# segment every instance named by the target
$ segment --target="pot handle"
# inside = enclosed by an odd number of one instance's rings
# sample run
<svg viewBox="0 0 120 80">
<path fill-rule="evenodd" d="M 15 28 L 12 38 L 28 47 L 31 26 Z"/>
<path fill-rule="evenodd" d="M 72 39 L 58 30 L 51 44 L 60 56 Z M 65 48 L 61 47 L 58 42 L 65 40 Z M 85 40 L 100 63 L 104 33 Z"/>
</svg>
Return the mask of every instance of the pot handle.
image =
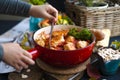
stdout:
<svg viewBox="0 0 120 80">
<path fill-rule="evenodd" d="M 35 60 L 40 56 L 40 55 L 37 49 L 35 48 L 31 48 L 33 49 L 27 50 L 32 56 L 32 59 Z"/>
</svg>

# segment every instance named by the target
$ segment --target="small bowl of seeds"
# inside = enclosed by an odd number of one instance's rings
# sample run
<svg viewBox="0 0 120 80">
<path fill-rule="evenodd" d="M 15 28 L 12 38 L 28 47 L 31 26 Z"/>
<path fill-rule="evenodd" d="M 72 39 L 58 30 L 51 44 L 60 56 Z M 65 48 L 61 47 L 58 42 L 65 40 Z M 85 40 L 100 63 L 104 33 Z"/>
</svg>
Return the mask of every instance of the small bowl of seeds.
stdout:
<svg viewBox="0 0 120 80">
<path fill-rule="evenodd" d="M 119 67 L 120 63 L 120 51 L 112 48 L 110 47 L 102 47 L 98 49 L 98 56 L 100 68 L 101 73 L 104 75 L 114 75 L 117 71 Z"/>
</svg>

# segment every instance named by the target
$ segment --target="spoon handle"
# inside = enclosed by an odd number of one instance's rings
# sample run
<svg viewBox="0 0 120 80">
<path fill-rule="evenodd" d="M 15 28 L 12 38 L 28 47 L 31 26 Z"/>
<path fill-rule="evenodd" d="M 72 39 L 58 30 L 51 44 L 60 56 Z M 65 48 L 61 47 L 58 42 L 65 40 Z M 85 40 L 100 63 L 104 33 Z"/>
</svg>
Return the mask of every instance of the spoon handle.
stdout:
<svg viewBox="0 0 120 80">
<path fill-rule="evenodd" d="M 51 48 L 51 42 L 53 29 L 54 26 L 54 22 L 52 22 L 51 25 L 50 35 L 49 42 L 49 48 Z"/>
</svg>

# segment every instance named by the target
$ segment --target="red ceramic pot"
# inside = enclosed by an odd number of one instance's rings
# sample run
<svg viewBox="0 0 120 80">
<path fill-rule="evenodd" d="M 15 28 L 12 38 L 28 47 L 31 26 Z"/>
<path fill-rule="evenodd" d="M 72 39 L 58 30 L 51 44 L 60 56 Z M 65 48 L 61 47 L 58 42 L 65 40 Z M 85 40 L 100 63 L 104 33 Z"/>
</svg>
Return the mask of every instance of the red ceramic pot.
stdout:
<svg viewBox="0 0 120 80">
<path fill-rule="evenodd" d="M 66 51 L 62 50 L 63 51 L 59 50 L 53 50 L 43 47 L 39 46 L 35 41 L 35 49 L 30 50 L 31 53 L 34 59 L 38 58 L 45 62 L 46 63 L 54 66 L 63 67 L 68 67 L 77 65 L 84 62 L 85 61 L 91 56 L 95 43 L 95 38 L 93 34 L 93 40 L 91 44 L 84 48 L 75 50 Z M 72 25 L 56 25 L 53 30 L 61 30 L 68 29 L 76 27 L 80 28 L 80 27 Z M 40 29 L 34 33 L 33 40 L 35 40 L 38 34 L 44 31 L 45 31 L 48 35 L 50 31 L 50 27 L 46 27 L 41 29 Z"/>
</svg>

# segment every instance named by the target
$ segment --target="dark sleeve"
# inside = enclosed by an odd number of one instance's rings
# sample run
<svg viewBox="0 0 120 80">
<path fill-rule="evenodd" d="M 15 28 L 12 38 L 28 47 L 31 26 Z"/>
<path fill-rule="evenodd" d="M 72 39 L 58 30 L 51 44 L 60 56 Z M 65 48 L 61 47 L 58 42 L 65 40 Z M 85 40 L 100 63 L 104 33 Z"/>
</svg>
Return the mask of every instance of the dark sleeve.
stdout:
<svg viewBox="0 0 120 80">
<path fill-rule="evenodd" d="M 0 61 L 1 61 L 3 57 L 3 51 L 4 53 L 3 48 L 0 44 Z"/>
<path fill-rule="evenodd" d="M 29 10 L 31 6 L 31 5 L 27 3 L 20 0 L 0 0 L 0 13 L 3 14 L 13 15 L 20 16 L 29 16 Z"/>
</svg>

